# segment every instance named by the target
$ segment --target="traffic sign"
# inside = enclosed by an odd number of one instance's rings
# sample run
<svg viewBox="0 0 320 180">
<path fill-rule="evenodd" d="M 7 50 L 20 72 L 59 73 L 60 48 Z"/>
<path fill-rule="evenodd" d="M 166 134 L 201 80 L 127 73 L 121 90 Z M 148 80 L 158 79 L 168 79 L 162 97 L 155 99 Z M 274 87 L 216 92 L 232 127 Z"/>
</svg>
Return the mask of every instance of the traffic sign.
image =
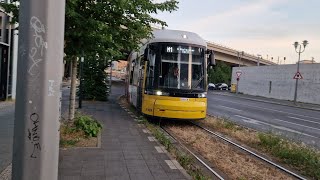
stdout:
<svg viewBox="0 0 320 180">
<path fill-rule="evenodd" d="M 238 71 L 239 72 L 236 72 L 237 77 L 239 78 L 241 76 L 242 72 Z"/>
<path fill-rule="evenodd" d="M 303 78 L 300 72 L 297 72 L 293 78 L 294 79 L 303 79 Z"/>
</svg>

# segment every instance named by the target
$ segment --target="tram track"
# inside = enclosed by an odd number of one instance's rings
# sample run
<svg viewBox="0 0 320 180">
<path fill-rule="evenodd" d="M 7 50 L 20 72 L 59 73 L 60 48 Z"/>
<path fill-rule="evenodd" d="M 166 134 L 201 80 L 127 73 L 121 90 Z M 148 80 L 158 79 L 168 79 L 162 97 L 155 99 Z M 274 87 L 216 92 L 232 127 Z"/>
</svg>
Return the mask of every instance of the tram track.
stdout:
<svg viewBox="0 0 320 180">
<path fill-rule="evenodd" d="M 214 132 L 213 131 L 194 122 L 188 121 L 192 126 L 200 129 L 208 135 L 221 141 L 225 142 L 235 148 L 261 161 L 265 164 L 267 164 L 292 177 L 298 179 L 304 180 L 307 179 L 303 177 L 272 161 L 248 149 L 219 134 Z M 195 152 L 192 151 L 184 145 L 184 143 L 179 140 L 180 138 L 175 137 L 166 127 L 162 126 L 160 127 L 166 132 L 186 150 L 205 167 L 218 179 L 224 179 L 223 176 L 216 171 L 211 168 L 210 164 L 206 163 L 205 162 L 205 161 L 198 156 L 197 156 Z"/>
<path fill-rule="evenodd" d="M 224 179 L 221 174 L 220 174 L 216 171 L 200 157 L 198 156 L 192 151 L 188 148 L 177 138 L 170 132 L 171 131 L 167 129 L 163 126 L 160 126 L 163 131 L 164 131 L 173 139 L 183 148 L 190 154 L 201 164 L 209 171 L 213 174 L 213 176 L 220 180 L 224 180 Z"/>
<path fill-rule="evenodd" d="M 220 135 L 221 134 L 216 133 L 209 129 L 198 124 L 194 122 L 188 121 L 195 126 L 196 126 L 210 134 L 210 135 L 220 139 L 230 144 L 255 157 L 266 163 L 267 163 L 284 172 L 298 179 L 302 180 L 306 180 L 307 179 L 295 173 L 280 165 L 276 163 L 271 161 L 264 157 L 238 144 L 227 138 Z"/>
</svg>

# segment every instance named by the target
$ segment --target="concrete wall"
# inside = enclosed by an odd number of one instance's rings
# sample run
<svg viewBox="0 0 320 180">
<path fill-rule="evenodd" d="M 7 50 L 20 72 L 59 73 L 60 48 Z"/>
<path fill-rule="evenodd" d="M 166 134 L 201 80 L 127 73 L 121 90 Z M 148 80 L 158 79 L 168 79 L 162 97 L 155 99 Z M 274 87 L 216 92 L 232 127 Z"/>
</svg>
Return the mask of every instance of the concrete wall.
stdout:
<svg viewBox="0 0 320 180">
<path fill-rule="evenodd" d="M 234 67 L 232 73 L 232 83 L 236 83 L 236 71 L 241 70 L 242 72 L 239 83 L 239 92 L 246 94 L 273 98 L 277 99 L 290 100 L 294 100 L 295 84 L 296 79 L 293 79 L 297 69 L 297 64 L 291 65 L 262 66 L 248 67 Z M 300 64 L 300 71 L 302 75 L 303 79 L 298 81 L 298 92 L 297 101 L 302 102 L 309 103 L 320 104 L 320 63 L 316 64 Z"/>
</svg>

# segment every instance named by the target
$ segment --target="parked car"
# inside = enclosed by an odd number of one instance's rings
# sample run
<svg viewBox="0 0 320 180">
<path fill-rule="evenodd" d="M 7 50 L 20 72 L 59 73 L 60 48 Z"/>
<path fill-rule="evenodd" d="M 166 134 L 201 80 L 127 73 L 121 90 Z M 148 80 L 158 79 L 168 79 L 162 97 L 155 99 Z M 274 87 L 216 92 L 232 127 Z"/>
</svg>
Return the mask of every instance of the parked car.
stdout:
<svg viewBox="0 0 320 180">
<path fill-rule="evenodd" d="M 211 83 L 209 83 L 208 86 L 208 90 L 215 90 L 216 88 L 215 84 Z"/>
<path fill-rule="evenodd" d="M 228 90 L 229 89 L 227 84 L 225 83 L 219 83 L 215 85 L 217 90 Z"/>
</svg>

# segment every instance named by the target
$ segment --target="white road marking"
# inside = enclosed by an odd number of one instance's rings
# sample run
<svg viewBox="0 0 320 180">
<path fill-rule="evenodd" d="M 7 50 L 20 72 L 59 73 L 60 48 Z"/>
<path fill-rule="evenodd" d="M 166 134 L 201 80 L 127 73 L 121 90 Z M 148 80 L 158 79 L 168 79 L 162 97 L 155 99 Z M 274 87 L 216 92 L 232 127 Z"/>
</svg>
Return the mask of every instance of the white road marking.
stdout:
<svg viewBox="0 0 320 180">
<path fill-rule="evenodd" d="M 260 124 L 264 124 L 272 127 L 278 129 L 294 133 L 304 135 L 309 137 L 318 138 L 320 138 L 312 135 L 311 135 L 301 132 L 291 129 L 286 127 L 280 126 L 275 125 L 261 121 L 260 121 L 246 117 L 238 115 L 235 115 L 236 117 L 240 117 L 242 121 L 250 123 L 259 125 Z"/>
<path fill-rule="evenodd" d="M 313 119 L 320 120 L 320 118 L 318 118 L 310 116 L 303 115 L 299 114 L 291 113 L 283 111 L 272 109 L 262 107 L 258 106 L 249 105 L 242 103 L 238 103 L 233 101 L 225 100 L 218 98 L 213 98 L 217 100 L 233 103 L 235 104 L 239 104 L 243 106 L 253 107 L 254 108 L 266 110 L 278 112 L 288 114 L 302 117 L 309 118 Z"/>
<path fill-rule="evenodd" d="M 143 129 L 143 132 L 149 134 L 150 134 L 150 131 L 147 129 Z"/>
<path fill-rule="evenodd" d="M 155 137 L 150 136 L 148 137 L 149 141 L 153 142 L 158 140 L 155 139 Z"/>
<path fill-rule="evenodd" d="M 165 161 L 170 168 L 171 169 L 179 169 L 179 170 L 183 169 L 181 165 L 175 160 L 165 160 Z"/>
<path fill-rule="evenodd" d="M 299 124 L 287 121 L 278 119 L 273 119 L 275 120 L 288 123 L 303 127 L 304 127 L 316 130 L 320 130 L 319 128 L 316 128 L 312 127 Z"/>
<path fill-rule="evenodd" d="M 178 160 L 172 160 L 173 164 L 175 165 L 177 169 L 182 170 L 184 168 L 176 161 Z"/>
<path fill-rule="evenodd" d="M 237 109 L 225 106 L 219 105 L 219 106 L 224 108 L 229 109 L 240 112 L 241 111 L 243 111 L 238 109 Z"/>
<path fill-rule="evenodd" d="M 295 117 L 288 116 L 288 118 L 299 120 L 307 122 L 315 123 L 316 124 L 320 124 L 320 122 L 312 121 L 308 120 Z"/>
<path fill-rule="evenodd" d="M 171 160 L 165 160 L 165 161 L 170 168 L 171 169 L 177 169 Z"/>
<path fill-rule="evenodd" d="M 155 150 L 156 149 L 158 153 L 166 153 L 167 151 L 164 146 L 155 146 Z"/>
</svg>

